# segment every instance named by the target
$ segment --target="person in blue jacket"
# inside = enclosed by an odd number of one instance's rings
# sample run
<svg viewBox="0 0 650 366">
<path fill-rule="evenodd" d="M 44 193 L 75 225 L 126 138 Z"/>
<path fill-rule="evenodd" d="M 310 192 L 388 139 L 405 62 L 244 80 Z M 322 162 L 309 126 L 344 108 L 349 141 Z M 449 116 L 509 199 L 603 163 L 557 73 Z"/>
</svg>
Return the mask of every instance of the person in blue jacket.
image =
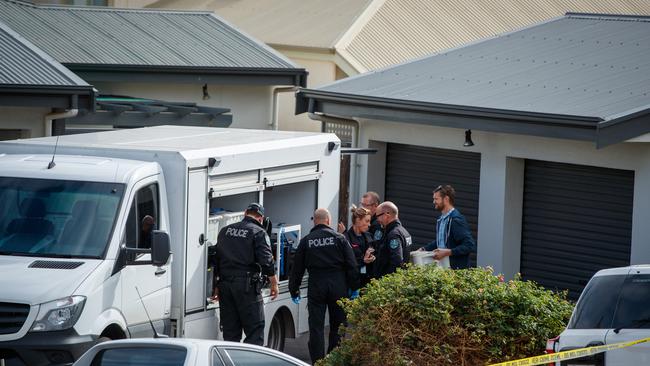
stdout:
<svg viewBox="0 0 650 366">
<path fill-rule="evenodd" d="M 435 187 L 433 194 L 433 200 L 434 208 L 441 212 L 441 216 L 437 219 L 436 226 L 436 239 L 426 245 L 423 249 L 434 252 L 434 259 L 439 260 L 449 256 L 450 267 L 453 269 L 465 269 L 470 267 L 469 255 L 476 250 L 476 243 L 472 235 L 465 217 L 454 207 L 455 195 L 455 191 L 453 187 L 449 185 Z"/>
</svg>

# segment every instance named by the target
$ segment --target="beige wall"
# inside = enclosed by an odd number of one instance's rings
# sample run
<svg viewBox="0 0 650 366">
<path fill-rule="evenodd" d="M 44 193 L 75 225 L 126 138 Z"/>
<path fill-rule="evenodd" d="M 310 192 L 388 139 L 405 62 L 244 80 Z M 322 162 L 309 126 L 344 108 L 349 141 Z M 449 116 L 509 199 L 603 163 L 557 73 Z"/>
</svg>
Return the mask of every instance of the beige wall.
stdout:
<svg viewBox="0 0 650 366">
<path fill-rule="evenodd" d="M 17 137 L 21 138 L 40 137 L 44 136 L 44 116 L 50 112 L 49 108 L 9 107 L 0 107 L 0 140 L 13 138 Z"/>
<path fill-rule="evenodd" d="M 157 1 L 158 0 L 113 0 L 109 1 L 109 6 L 112 6 L 118 8 L 142 8 L 153 3 Z"/>
<path fill-rule="evenodd" d="M 146 83 L 122 83 L 96 82 L 92 84 L 104 95 L 109 94 L 143 98 L 156 99 L 173 102 L 192 102 L 202 106 L 230 108 L 233 115 L 232 128 L 240 128 L 269 129 L 271 113 L 272 88 L 268 86 L 230 86 L 208 85 L 209 100 L 203 100 L 202 85 L 196 84 L 168 84 Z"/>
<path fill-rule="evenodd" d="M 319 132 L 321 131 L 321 122 L 309 119 L 308 114 L 295 115 L 295 93 L 281 93 L 279 97 L 279 113 L 278 124 L 280 130 Z M 291 60 L 308 71 L 307 88 L 314 88 L 331 83 L 336 80 L 336 67 L 334 63 L 330 61 L 323 61 L 292 57 Z"/>
</svg>

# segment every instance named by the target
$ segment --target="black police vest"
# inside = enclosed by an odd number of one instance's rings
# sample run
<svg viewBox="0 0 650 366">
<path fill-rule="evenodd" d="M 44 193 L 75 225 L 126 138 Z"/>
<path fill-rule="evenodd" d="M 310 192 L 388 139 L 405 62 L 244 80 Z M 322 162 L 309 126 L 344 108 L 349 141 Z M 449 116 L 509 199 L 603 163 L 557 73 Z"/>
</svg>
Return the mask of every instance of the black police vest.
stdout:
<svg viewBox="0 0 650 366">
<path fill-rule="evenodd" d="M 219 233 L 216 246 L 216 258 L 218 276 L 244 276 L 249 272 L 259 272 L 261 267 L 256 264 L 255 251 L 256 242 L 261 240 L 265 242 L 265 235 L 259 233 L 264 231 L 262 227 L 254 219 L 246 217 L 240 222 L 229 225 L 223 228 Z"/>
</svg>

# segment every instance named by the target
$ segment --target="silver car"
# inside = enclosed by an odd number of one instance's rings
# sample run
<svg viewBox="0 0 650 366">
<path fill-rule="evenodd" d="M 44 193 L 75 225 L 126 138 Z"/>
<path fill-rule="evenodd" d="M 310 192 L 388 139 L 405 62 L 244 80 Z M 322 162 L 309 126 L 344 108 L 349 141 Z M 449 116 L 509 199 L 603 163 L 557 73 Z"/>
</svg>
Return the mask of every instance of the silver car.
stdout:
<svg viewBox="0 0 650 366">
<path fill-rule="evenodd" d="M 177 338 L 157 339 L 134 339 L 110 341 L 96 345 L 86 352 L 73 366 L 135 366 L 146 365 L 169 366 L 252 366 L 256 365 L 275 366 L 308 366 L 308 364 L 283 353 L 263 347 L 246 344 L 221 341 Z"/>
</svg>

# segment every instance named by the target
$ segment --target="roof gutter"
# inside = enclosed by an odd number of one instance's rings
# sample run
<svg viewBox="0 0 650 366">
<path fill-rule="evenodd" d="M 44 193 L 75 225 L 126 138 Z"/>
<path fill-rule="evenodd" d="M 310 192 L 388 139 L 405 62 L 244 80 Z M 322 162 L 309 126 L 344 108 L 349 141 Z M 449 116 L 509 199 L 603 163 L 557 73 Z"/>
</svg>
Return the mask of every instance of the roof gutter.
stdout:
<svg viewBox="0 0 650 366">
<path fill-rule="evenodd" d="M 85 80 L 100 81 L 134 81 L 167 82 L 177 79 L 197 83 L 210 83 L 211 79 L 220 78 L 224 80 L 231 80 L 235 85 L 238 78 L 245 80 L 247 84 L 270 85 L 281 85 L 305 87 L 308 73 L 305 68 L 275 68 L 253 67 L 221 67 L 187 66 L 145 65 L 97 64 L 63 63 L 66 67 L 80 76 Z M 258 78 L 257 83 L 254 78 Z"/>
<path fill-rule="evenodd" d="M 446 104 L 366 96 L 309 89 L 302 89 L 297 93 L 296 108 L 296 115 L 306 112 L 341 118 L 377 120 L 453 128 L 481 130 L 491 132 L 517 134 L 595 142 L 597 137 L 597 125 L 604 120 L 597 117 L 554 114 Z"/>
<path fill-rule="evenodd" d="M 597 148 L 605 147 L 610 145 L 628 140 L 650 132 L 650 108 L 646 107 L 634 112 L 628 112 L 624 113 L 619 117 L 615 117 L 598 123 L 597 128 L 596 144 Z"/>
</svg>

